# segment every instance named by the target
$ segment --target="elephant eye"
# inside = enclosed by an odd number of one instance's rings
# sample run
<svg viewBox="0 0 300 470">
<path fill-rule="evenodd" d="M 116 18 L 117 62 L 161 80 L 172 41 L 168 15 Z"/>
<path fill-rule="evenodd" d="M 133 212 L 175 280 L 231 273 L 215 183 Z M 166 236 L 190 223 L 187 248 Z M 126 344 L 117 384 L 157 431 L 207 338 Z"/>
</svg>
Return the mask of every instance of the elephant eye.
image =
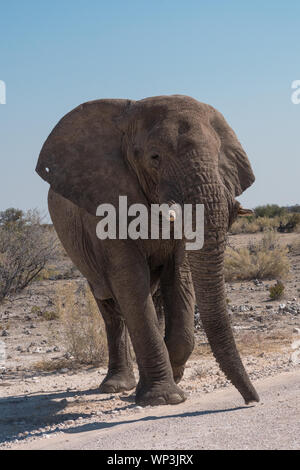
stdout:
<svg viewBox="0 0 300 470">
<path fill-rule="evenodd" d="M 152 168 L 156 169 L 157 170 L 159 168 L 160 164 L 160 158 L 159 154 L 154 153 L 154 154 L 151 155 L 151 164 Z"/>
</svg>

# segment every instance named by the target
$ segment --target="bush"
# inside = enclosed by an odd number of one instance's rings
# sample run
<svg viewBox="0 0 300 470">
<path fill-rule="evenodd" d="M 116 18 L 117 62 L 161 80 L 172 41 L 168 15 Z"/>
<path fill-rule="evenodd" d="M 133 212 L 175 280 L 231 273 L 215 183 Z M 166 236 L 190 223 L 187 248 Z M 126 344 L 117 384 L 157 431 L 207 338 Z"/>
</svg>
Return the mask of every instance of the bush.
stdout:
<svg viewBox="0 0 300 470">
<path fill-rule="evenodd" d="M 297 231 L 297 229 L 300 225 L 300 214 L 290 214 L 286 213 L 282 216 L 273 216 L 275 217 L 260 216 L 256 218 L 250 217 L 239 217 L 232 225 L 230 229 L 230 233 L 234 234 L 247 233 L 254 233 L 261 232 L 276 231 L 281 223 L 284 225 L 289 223 L 295 227 L 290 231 Z"/>
<path fill-rule="evenodd" d="M 236 220 L 232 225 L 230 229 L 230 233 L 234 234 L 245 233 L 253 233 L 271 231 L 275 231 L 279 225 L 280 221 L 278 217 L 274 218 L 263 217 L 259 217 L 255 218 L 251 217 L 247 218 L 241 217 Z"/>
<path fill-rule="evenodd" d="M 269 288 L 270 296 L 271 299 L 273 300 L 277 300 L 281 298 L 282 298 L 285 288 L 284 284 L 280 281 L 277 281 L 277 283 Z"/>
<path fill-rule="evenodd" d="M 81 364 L 85 364 L 100 365 L 106 363 L 108 355 L 107 348 L 107 343 L 104 323 L 93 296 L 86 284 L 81 284 L 76 289 L 76 284 L 71 282 L 64 282 L 57 288 L 56 303 L 56 308 L 62 327 L 62 336 L 67 352 L 73 356 L 75 361 Z"/>
<path fill-rule="evenodd" d="M 268 205 L 259 206 L 254 209 L 254 210 L 256 217 L 264 217 L 273 218 L 277 216 L 281 217 L 285 215 L 287 212 L 286 208 L 273 204 L 272 205 L 268 204 Z"/>
<path fill-rule="evenodd" d="M 0 211 L 0 226 L 2 227 L 9 228 L 11 225 L 14 228 L 23 226 L 25 222 L 24 217 L 25 215 L 23 211 L 19 209 L 11 208 L 9 208 L 4 211 Z"/>
<path fill-rule="evenodd" d="M 288 274 L 290 267 L 289 261 L 287 255 L 289 249 L 281 247 L 278 243 L 277 236 L 271 232 L 264 236 L 262 240 L 256 244 L 251 243 L 245 248 L 236 249 L 231 247 L 227 247 L 225 255 L 225 277 L 226 281 L 239 280 L 264 279 L 277 278 L 285 278 Z"/>
<path fill-rule="evenodd" d="M 28 286 L 39 274 L 45 267 L 49 261 L 55 259 L 57 250 L 57 238 L 53 232 L 41 224 L 41 218 L 38 211 L 29 211 L 25 214 L 17 209 L 10 209 L 0 213 L 0 301 L 4 299 L 7 295 L 18 292 Z"/>
</svg>

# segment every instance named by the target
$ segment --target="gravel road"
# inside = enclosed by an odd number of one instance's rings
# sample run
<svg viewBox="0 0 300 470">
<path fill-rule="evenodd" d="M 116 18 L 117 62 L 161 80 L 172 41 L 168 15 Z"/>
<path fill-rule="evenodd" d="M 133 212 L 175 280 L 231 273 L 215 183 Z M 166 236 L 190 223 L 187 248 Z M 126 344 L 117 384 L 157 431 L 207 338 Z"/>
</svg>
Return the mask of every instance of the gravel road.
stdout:
<svg viewBox="0 0 300 470">
<path fill-rule="evenodd" d="M 118 418 L 108 423 L 96 423 L 78 426 L 56 436 L 38 439 L 34 441 L 15 444 L 11 449 L 79 449 L 83 450 L 94 449 L 100 450 L 141 449 L 177 449 L 181 450 L 202 449 L 291 449 L 295 450 L 300 448 L 300 369 L 259 380 L 254 383 L 261 397 L 261 403 L 251 406 L 243 406 L 240 396 L 234 388 L 230 387 L 191 399 L 184 403 L 173 407 L 165 406 L 149 409 L 140 409 L 122 419 Z"/>
</svg>

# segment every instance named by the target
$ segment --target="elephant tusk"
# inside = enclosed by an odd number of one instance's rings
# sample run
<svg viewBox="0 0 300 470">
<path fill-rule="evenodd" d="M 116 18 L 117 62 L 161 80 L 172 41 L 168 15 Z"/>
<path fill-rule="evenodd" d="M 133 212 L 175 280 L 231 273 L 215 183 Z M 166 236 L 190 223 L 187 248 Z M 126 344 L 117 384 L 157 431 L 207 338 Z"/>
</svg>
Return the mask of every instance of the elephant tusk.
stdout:
<svg viewBox="0 0 300 470">
<path fill-rule="evenodd" d="M 169 219 L 172 223 L 173 222 L 176 220 L 176 212 L 174 210 L 170 210 L 169 213 Z"/>
<path fill-rule="evenodd" d="M 249 209 L 245 209 L 240 206 L 238 210 L 238 216 L 250 216 L 254 214 L 254 211 L 253 211 Z"/>
</svg>

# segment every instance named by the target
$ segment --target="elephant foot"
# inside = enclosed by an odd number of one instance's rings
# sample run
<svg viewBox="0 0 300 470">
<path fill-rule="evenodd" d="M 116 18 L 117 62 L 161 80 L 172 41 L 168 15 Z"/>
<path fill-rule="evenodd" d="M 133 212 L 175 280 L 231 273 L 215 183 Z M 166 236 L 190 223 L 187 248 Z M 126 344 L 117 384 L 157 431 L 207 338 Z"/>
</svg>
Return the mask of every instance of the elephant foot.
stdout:
<svg viewBox="0 0 300 470">
<path fill-rule="evenodd" d="M 180 366 L 178 367 L 172 367 L 173 373 L 174 382 L 177 384 L 179 383 L 183 376 L 185 367 L 184 366 Z"/>
<path fill-rule="evenodd" d="M 123 391 L 127 391 L 133 389 L 136 385 L 136 381 L 134 375 L 132 371 L 121 371 L 109 371 L 99 387 L 99 393 L 118 393 Z"/>
<path fill-rule="evenodd" d="M 186 397 L 184 393 L 177 385 L 168 383 L 164 384 L 156 384 L 149 387 L 143 387 L 143 385 L 139 383 L 136 393 L 136 398 L 135 400 L 137 405 L 144 406 L 151 405 L 149 406 L 166 405 L 174 405 L 182 402 L 186 400 Z"/>
</svg>

